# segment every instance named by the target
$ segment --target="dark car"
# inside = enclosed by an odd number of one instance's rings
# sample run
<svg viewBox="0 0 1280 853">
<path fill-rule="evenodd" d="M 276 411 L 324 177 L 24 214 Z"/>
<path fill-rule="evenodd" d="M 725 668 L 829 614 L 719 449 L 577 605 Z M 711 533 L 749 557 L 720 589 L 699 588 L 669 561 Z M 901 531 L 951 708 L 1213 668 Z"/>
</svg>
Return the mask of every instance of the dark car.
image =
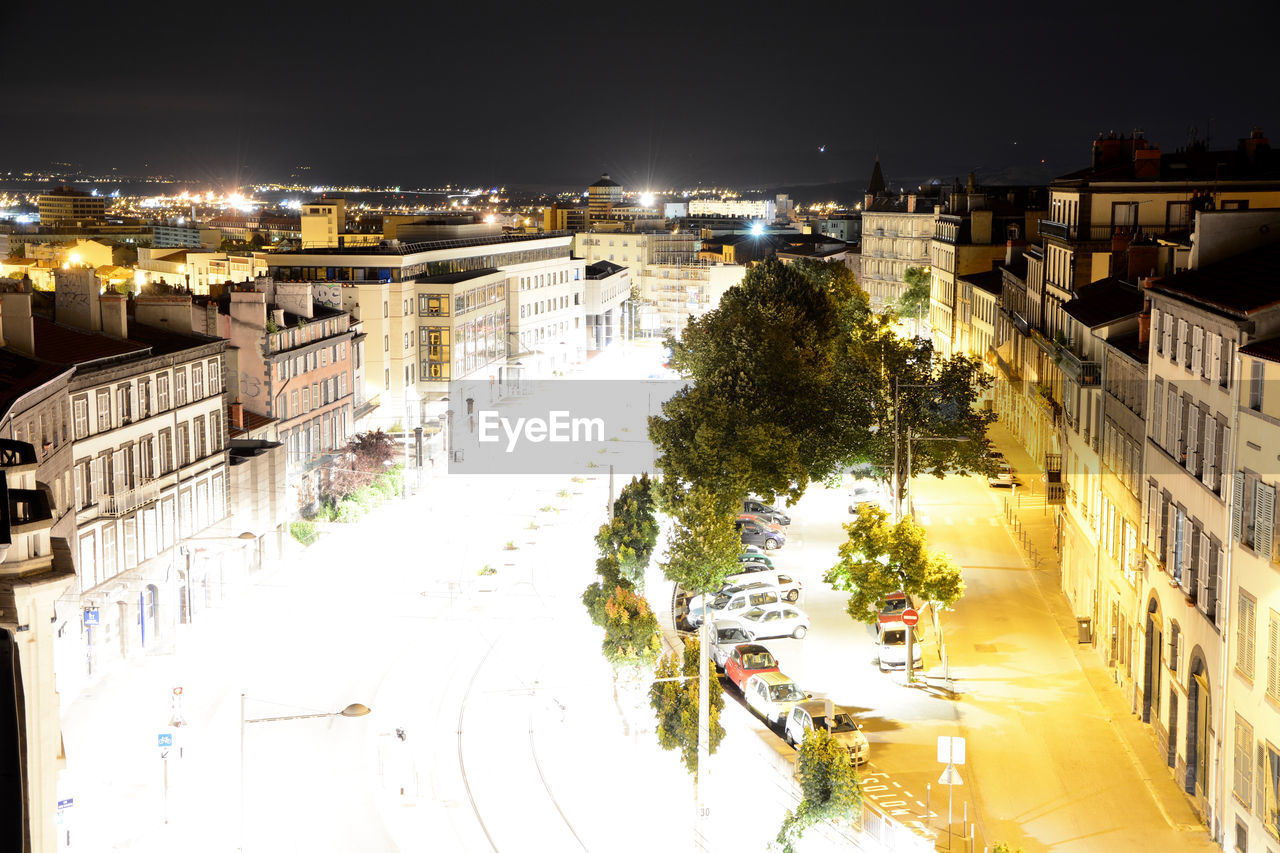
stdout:
<svg viewBox="0 0 1280 853">
<path fill-rule="evenodd" d="M 786 538 L 781 529 L 772 529 L 752 519 L 737 518 L 734 525 L 739 531 L 743 545 L 758 545 L 767 550 L 774 550 L 785 544 Z"/>
<path fill-rule="evenodd" d="M 760 516 L 767 520 L 787 527 L 791 522 L 789 515 L 773 506 L 765 504 L 758 500 L 752 498 L 748 498 L 743 500 L 743 509 L 744 513 Z"/>
</svg>

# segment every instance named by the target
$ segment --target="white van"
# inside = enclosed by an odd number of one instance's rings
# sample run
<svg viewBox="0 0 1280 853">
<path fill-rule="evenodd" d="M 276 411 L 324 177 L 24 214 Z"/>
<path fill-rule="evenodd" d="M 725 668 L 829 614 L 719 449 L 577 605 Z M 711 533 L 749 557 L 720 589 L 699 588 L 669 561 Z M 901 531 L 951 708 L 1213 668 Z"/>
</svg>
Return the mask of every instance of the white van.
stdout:
<svg viewBox="0 0 1280 853">
<path fill-rule="evenodd" d="M 707 614 L 712 621 L 732 619 L 738 614 L 763 604 L 776 604 L 782 599 L 783 593 L 779 588 L 769 583 L 758 582 L 728 588 L 716 596 L 709 605 L 705 605 L 698 599 L 692 600 L 687 620 L 695 626 L 700 625 Z"/>
</svg>

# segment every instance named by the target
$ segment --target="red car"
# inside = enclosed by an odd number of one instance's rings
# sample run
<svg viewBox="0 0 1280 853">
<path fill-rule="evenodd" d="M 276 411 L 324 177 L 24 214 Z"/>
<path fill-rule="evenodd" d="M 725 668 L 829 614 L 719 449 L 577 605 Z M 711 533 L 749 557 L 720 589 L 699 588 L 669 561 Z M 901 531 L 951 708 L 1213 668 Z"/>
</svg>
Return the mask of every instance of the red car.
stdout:
<svg viewBox="0 0 1280 853">
<path fill-rule="evenodd" d="M 908 603 L 908 598 L 903 592 L 899 591 L 886 596 L 880 605 L 878 616 L 878 623 L 900 622 L 902 618 L 901 614 L 909 607 L 918 611 L 921 609 L 918 602 L 913 598 Z"/>
<path fill-rule="evenodd" d="M 744 512 L 738 515 L 737 519 L 741 521 L 753 521 L 770 530 L 781 533 L 784 535 L 787 533 L 786 527 L 774 521 L 770 518 L 764 515 Z"/>
<path fill-rule="evenodd" d="M 741 690 L 747 678 L 758 673 L 779 671 L 778 663 L 772 654 L 762 645 L 747 643 L 736 646 L 727 659 L 724 669 L 730 680 Z"/>
</svg>

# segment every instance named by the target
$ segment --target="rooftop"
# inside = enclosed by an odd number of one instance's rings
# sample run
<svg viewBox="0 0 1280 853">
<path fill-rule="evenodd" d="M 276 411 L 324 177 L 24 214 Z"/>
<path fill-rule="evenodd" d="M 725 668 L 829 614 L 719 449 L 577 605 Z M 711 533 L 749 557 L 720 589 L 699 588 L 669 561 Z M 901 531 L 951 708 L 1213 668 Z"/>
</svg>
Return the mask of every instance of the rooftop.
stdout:
<svg viewBox="0 0 1280 853">
<path fill-rule="evenodd" d="M 1184 271 L 1152 283 L 1150 289 L 1228 316 L 1243 317 L 1270 307 L 1280 304 L 1280 242 L 1196 269 Z"/>
<path fill-rule="evenodd" d="M 41 316 L 32 316 L 36 358 L 61 365 L 82 364 L 116 356 L 144 354 L 147 347 L 144 343 L 108 337 L 102 334 L 83 331 L 57 323 Z"/>
<path fill-rule="evenodd" d="M 593 187 L 619 187 L 620 185 L 610 179 L 609 175 L 606 173 L 601 175 L 601 178 L 589 186 Z"/>
<path fill-rule="evenodd" d="M 418 276 L 414 280 L 419 283 L 454 284 L 500 272 L 497 268 L 482 268 L 480 269 L 426 276 Z"/>
<path fill-rule="evenodd" d="M 615 274 L 625 269 L 623 266 L 606 260 L 602 260 L 594 263 L 590 264 L 585 267 L 585 277 L 589 280 L 596 280 L 605 278 Z"/>
<path fill-rule="evenodd" d="M 987 271 L 959 276 L 959 280 L 966 282 L 986 292 L 999 296 L 1003 289 L 1003 275 L 1000 269 L 993 269 Z"/>
<path fill-rule="evenodd" d="M 313 248 L 283 248 L 269 254 L 268 259 L 293 255 L 377 255 L 400 256 L 453 248 L 463 248 L 531 241 L 572 236 L 571 231 L 552 231 L 535 234 L 505 234 L 432 241 L 406 242 L 395 240 L 382 240 L 377 243 Z"/>
<path fill-rule="evenodd" d="M 1088 328 L 1096 328 L 1141 313 L 1144 306 L 1144 296 L 1137 286 L 1113 277 L 1108 277 L 1080 288 L 1072 299 L 1063 305 L 1063 310 Z"/>
<path fill-rule="evenodd" d="M 67 366 L 33 359 L 7 349 L 0 348 L 0 418 L 4 417 L 18 398 L 48 382 L 68 370 Z"/>
<path fill-rule="evenodd" d="M 1240 354 L 1250 356 L 1268 361 L 1280 363 L 1280 337 L 1265 340 L 1252 342 L 1239 349 Z"/>
<path fill-rule="evenodd" d="M 1128 356 L 1140 364 L 1147 364 L 1150 343 L 1140 343 L 1140 337 L 1138 331 L 1128 333 L 1110 337 L 1104 341 L 1105 345 L 1113 348 Z"/>
</svg>

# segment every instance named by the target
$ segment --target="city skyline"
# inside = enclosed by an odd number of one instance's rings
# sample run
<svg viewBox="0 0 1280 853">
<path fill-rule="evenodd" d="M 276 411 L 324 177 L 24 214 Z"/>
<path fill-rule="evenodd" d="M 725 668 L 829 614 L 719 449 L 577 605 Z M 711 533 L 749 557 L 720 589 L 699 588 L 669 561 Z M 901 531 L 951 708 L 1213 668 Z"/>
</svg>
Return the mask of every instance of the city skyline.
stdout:
<svg viewBox="0 0 1280 853">
<path fill-rule="evenodd" d="M 465 8 L 406 10 L 352 23 L 300 5 L 227 37 L 216 24 L 197 27 L 105 8 L 55 22 L 38 8 L 15 9 L 14 31 L 41 34 L 57 27 L 50 46 L 90 45 L 125 22 L 139 50 L 135 59 L 103 58 L 99 51 L 63 49 L 9 108 L 18 133 L 8 141 L 5 168 L 66 161 L 93 172 L 174 173 L 222 187 L 282 179 L 303 163 L 327 182 L 430 187 L 451 181 L 480 186 L 573 187 L 605 171 L 628 188 L 722 184 L 770 187 L 863 181 L 878 153 L 891 175 L 949 178 L 972 171 L 1050 177 L 1087 165 L 1088 145 L 1100 133 L 1142 131 L 1167 151 L 1201 139 L 1224 149 L 1277 115 L 1280 99 L 1261 77 L 1238 74 L 1230 64 L 1193 58 L 1264 53 L 1259 3 L 1223 8 L 1210 21 L 1179 13 L 1192 7 L 1163 5 L 1159 13 L 1094 5 L 1091 12 L 1047 27 L 1049 12 L 1014 16 L 1002 9 L 824 9 L 820 28 L 796 17 L 790 34 L 764 5 L 708 7 L 681 30 L 657 15 L 610 24 L 563 4 L 491 14 Z M 1053 59 L 1085 51 L 1130 58 L 1121 68 L 1103 62 L 1055 75 Z M 146 61 L 150 46 L 181 46 L 180 63 Z M 1074 94 L 1088 93 L 1087 108 L 1062 109 Z M 1195 19 L 1195 44 L 1180 36 Z M 1032 69 L 1024 61 L 1031 55 L 1049 60 Z"/>
</svg>

